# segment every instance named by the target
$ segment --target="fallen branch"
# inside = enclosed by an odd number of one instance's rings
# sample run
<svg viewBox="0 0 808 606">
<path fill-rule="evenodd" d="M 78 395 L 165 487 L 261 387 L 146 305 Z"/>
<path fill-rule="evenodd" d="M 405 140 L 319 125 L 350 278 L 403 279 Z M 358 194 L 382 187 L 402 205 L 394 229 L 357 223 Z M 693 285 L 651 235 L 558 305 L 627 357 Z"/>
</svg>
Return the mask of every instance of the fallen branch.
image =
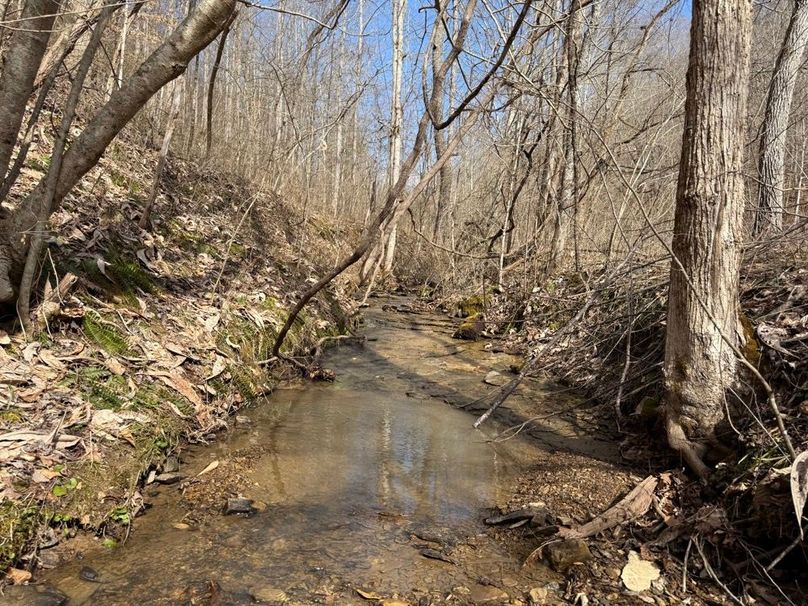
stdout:
<svg viewBox="0 0 808 606">
<path fill-rule="evenodd" d="M 653 503 L 654 493 L 661 478 L 652 475 L 647 477 L 641 482 L 619 502 L 589 522 L 576 528 L 560 528 L 558 534 L 565 539 L 581 539 L 596 535 L 604 531 L 639 518 L 646 513 Z"/>
</svg>

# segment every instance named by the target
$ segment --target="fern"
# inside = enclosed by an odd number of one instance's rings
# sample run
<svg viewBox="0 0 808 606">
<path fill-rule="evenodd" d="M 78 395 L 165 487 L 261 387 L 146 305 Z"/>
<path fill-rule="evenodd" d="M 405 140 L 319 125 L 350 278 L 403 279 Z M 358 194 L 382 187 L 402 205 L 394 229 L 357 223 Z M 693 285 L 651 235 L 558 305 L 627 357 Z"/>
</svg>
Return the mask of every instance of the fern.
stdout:
<svg viewBox="0 0 808 606">
<path fill-rule="evenodd" d="M 130 353 L 131 351 L 126 337 L 113 327 L 106 324 L 102 324 L 100 318 L 97 314 L 87 314 L 84 319 L 83 330 L 85 335 L 107 353 L 115 355 L 125 355 Z"/>
</svg>

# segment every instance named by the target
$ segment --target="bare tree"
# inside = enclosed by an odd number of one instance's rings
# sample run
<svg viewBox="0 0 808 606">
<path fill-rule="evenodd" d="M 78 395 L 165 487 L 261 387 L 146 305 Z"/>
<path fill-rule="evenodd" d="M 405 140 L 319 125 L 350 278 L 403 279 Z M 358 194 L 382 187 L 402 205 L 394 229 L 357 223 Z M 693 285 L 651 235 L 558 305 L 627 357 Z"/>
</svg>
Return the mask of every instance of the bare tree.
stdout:
<svg viewBox="0 0 808 606">
<path fill-rule="evenodd" d="M 401 171 L 401 133 L 403 113 L 401 94 L 401 86 L 404 51 L 404 26 L 407 7 L 407 0 L 394 0 L 392 4 L 393 8 L 392 50 L 393 56 L 393 77 L 392 81 L 389 161 L 388 171 L 390 187 L 397 182 Z M 383 268 L 386 273 L 391 274 L 394 260 L 397 238 L 397 227 L 394 223 L 390 229 L 384 249 Z"/>
<path fill-rule="evenodd" d="M 0 83 L 0 162 L 0 179 L 5 177 L 25 112 L 26 105 L 32 93 L 34 82 L 49 40 L 55 19 L 60 7 L 59 0 L 27 0 L 17 27 L 8 39 Z M 0 283 L 0 298 L 9 295 Z"/>
<path fill-rule="evenodd" d="M 132 75 L 122 86 L 114 91 L 109 100 L 90 120 L 80 135 L 65 152 L 58 178 L 51 197 L 46 176 L 16 209 L 5 216 L 0 224 L 0 302 L 12 301 L 15 297 L 13 286 L 20 274 L 28 249 L 30 231 L 39 221 L 44 209 L 49 213 L 56 209 L 63 198 L 95 164 L 115 137 L 155 93 L 166 84 L 183 73 L 189 61 L 212 41 L 226 25 L 235 7 L 235 0 L 202 0 L 193 11 Z"/>
<path fill-rule="evenodd" d="M 750 51 L 751 13 L 749 0 L 695 0 L 693 8 L 684 131 L 677 191 L 665 348 L 666 422 L 669 443 L 700 476 L 709 471 L 702 459 L 708 448 L 716 443 L 715 429 L 724 416 L 726 392 L 736 380 L 736 359 L 733 347 L 727 343 L 737 343 L 739 270 L 745 185 L 742 170 Z"/>
<path fill-rule="evenodd" d="M 795 0 L 793 9 L 774 69 L 768 91 L 765 114 L 761 132 L 759 159 L 759 182 L 755 220 L 755 233 L 761 233 L 767 230 L 779 231 L 783 228 L 785 155 L 788 126 L 796 82 L 808 42 L 808 0 Z"/>
</svg>

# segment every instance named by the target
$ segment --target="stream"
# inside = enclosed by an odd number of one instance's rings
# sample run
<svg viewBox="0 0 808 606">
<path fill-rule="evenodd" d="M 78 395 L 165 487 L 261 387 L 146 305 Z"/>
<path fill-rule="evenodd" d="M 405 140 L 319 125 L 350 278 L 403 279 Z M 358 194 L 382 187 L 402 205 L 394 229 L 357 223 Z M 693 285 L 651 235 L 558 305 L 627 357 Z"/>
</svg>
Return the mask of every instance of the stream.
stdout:
<svg viewBox="0 0 808 606">
<path fill-rule="evenodd" d="M 472 403 L 493 388 L 482 381 L 492 368 L 505 374 L 517 358 L 485 349 L 486 343 L 452 340 L 453 324 L 445 317 L 410 310 L 407 299 L 388 298 L 365 312 L 365 345 L 335 347 L 327 352 L 322 363 L 337 373 L 334 383 L 308 383 L 281 389 L 245 413 L 250 421 L 221 437 L 215 446 L 196 447 L 183 453 L 181 470 L 191 482 L 143 489 L 151 508 L 139 518 L 126 544 L 112 550 L 89 538 L 73 560 L 46 573 L 43 580 L 69 596 L 71 605 L 214 604 L 286 603 L 291 604 L 504 604 L 539 583 L 548 584 L 558 576 L 541 566 L 522 567 L 525 546 L 510 546 L 481 522 L 496 506 L 505 506 L 518 474 L 557 443 L 580 442 L 579 449 L 599 449 L 600 445 L 558 425 L 548 430 L 546 441 L 520 435 L 499 443 L 488 439 L 504 427 L 501 420 L 487 423 L 480 431 L 472 428 L 474 416 L 456 406 Z M 505 408 L 548 397 L 542 383 L 527 381 Z M 223 515 L 226 498 L 239 495 L 252 499 L 258 510 L 252 515 Z M 216 470 L 194 477 L 214 460 Z M 97 578 L 87 581 L 89 569 Z"/>
</svg>

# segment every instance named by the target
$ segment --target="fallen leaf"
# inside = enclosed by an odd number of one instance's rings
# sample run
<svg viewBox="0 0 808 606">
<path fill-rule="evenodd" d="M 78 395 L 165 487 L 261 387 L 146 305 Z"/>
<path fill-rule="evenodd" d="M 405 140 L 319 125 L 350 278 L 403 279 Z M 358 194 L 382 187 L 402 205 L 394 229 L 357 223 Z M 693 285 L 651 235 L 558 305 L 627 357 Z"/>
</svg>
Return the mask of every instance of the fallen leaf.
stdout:
<svg viewBox="0 0 808 606">
<path fill-rule="evenodd" d="M 43 469 L 37 469 L 32 475 L 31 480 L 36 483 L 44 483 L 48 482 L 55 477 L 60 476 L 59 472 Z"/>
<path fill-rule="evenodd" d="M 23 358 L 26 362 L 31 363 L 40 347 L 40 343 L 36 342 L 29 343 L 23 350 L 22 353 Z"/>
<path fill-rule="evenodd" d="M 209 381 L 219 376 L 226 368 L 226 363 L 225 359 L 221 356 L 217 355 L 215 359 L 212 371 L 210 375 L 205 378 L 205 381 Z"/>
<path fill-rule="evenodd" d="M 15 585 L 19 585 L 28 582 L 32 577 L 32 573 L 26 570 L 11 568 L 7 573 L 6 577 L 11 583 Z"/>
<path fill-rule="evenodd" d="M 802 521 L 803 511 L 808 500 L 808 450 L 798 455 L 791 467 L 790 480 L 792 499 L 800 531 L 800 537 L 804 539 L 804 531 Z"/>
<path fill-rule="evenodd" d="M 171 402 L 168 402 L 167 404 L 174 414 L 176 414 L 179 418 L 186 419 L 188 418 L 188 415 L 183 414 L 175 404 Z"/>
<path fill-rule="evenodd" d="M 6 331 L 0 330 L 0 346 L 4 346 L 9 345 L 11 344 L 11 340 L 9 336 Z"/>
<path fill-rule="evenodd" d="M 41 349 L 38 353 L 38 358 L 48 366 L 56 370 L 65 370 L 65 365 L 49 351 L 45 349 Z"/>
<path fill-rule="evenodd" d="M 96 265 L 99 270 L 105 277 L 109 278 L 109 277 L 106 273 L 106 267 L 110 264 L 104 260 L 104 259 L 100 257 L 96 257 L 95 262 L 96 260 Z"/>
<path fill-rule="evenodd" d="M 631 591 L 640 592 L 647 590 L 651 587 L 651 583 L 659 578 L 660 572 L 655 564 L 642 560 L 636 552 L 630 551 L 628 555 L 628 562 L 623 569 L 621 574 L 621 578 L 625 587 Z"/>
<path fill-rule="evenodd" d="M 381 594 L 371 591 L 365 591 L 361 589 L 355 588 L 356 592 L 363 598 L 369 600 L 380 600 L 384 598 Z"/>
<path fill-rule="evenodd" d="M 214 470 L 215 469 L 219 466 L 219 462 L 218 460 L 214 460 L 201 471 L 197 474 L 197 478 L 198 477 L 209 472 Z"/>
<path fill-rule="evenodd" d="M 221 317 L 219 313 L 214 313 L 214 314 L 205 319 L 204 322 L 205 329 L 209 332 L 212 332 L 219 322 Z"/>
<path fill-rule="evenodd" d="M 167 342 L 163 344 L 165 349 L 174 354 L 180 356 L 184 358 L 189 358 L 193 360 L 197 360 L 200 359 L 192 355 L 187 351 L 177 344 L 172 342 Z"/>
<path fill-rule="evenodd" d="M 170 373 L 160 372 L 151 372 L 150 374 L 164 382 L 168 386 L 175 390 L 192 403 L 196 409 L 203 407 L 203 402 L 194 385 L 187 380 L 179 371 L 174 371 Z"/>
<path fill-rule="evenodd" d="M 121 376 L 125 374 L 126 370 L 119 360 L 115 358 L 111 357 L 105 360 L 105 365 L 114 375 Z"/>
</svg>

